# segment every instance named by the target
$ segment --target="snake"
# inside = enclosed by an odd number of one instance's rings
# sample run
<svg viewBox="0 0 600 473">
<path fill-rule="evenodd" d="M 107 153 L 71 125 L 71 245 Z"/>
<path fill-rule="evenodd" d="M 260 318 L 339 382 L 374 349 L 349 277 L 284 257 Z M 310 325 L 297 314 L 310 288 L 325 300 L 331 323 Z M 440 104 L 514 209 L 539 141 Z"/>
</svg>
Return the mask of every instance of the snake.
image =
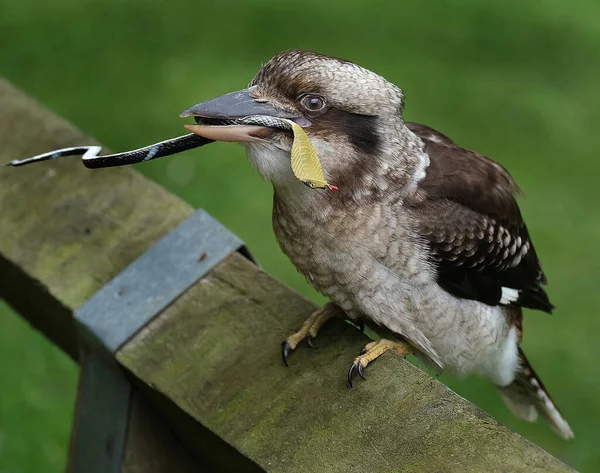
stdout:
<svg viewBox="0 0 600 473">
<path fill-rule="evenodd" d="M 16 167 L 69 156 L 81 156 L 84 166 L 91 169 L 103 168 L 135 164 L 175 154 L 202 146 L 215 141 L 192 133 L 162 141 L 154 144 L 130 151 L 106 155 L 100 155 L 103 147 L 94 145 L 69 147 L 48 152 L 24 159 L 10 161 L 3 165 Z M 293 121 L 287 119 L 265 116 L 250 116 L 241 118 L 219 120 L 219 125 L 256 125 L 282 129 L 291 131 L 293 135 L 293 140 L 291 152 L 291 167 L 296 178 L 309 187 L 315 189 L 327 188 L 333 190 L 337 190 L 336 186 L 329 184 L 325 179 L 323 169 L 316 151 L 302 127 Z M 196 121 L 202 125 L 202 119 L 198 117 Z"/>
</svg>

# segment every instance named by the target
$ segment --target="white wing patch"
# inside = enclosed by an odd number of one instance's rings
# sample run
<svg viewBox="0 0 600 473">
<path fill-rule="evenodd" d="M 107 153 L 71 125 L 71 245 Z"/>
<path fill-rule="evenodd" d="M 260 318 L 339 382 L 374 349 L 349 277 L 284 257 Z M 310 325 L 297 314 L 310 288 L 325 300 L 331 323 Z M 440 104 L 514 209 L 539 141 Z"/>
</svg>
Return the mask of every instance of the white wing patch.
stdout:
<svg viewBox="0 0 600 473">
<path fill-rule="evenodd" d="M 500 304 L 507 305 L 513 302 L 517 301 L 520 291 L 516 289 L 506 287 L 502 287 L 502 292 L 500 302 Z"/>
</svg>

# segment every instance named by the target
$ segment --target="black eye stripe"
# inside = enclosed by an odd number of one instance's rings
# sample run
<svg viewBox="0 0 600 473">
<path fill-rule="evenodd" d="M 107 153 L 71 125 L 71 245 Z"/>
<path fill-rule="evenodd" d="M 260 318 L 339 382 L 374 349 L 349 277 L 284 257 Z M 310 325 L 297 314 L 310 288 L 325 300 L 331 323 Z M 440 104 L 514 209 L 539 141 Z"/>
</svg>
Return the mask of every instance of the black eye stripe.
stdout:
<svg viewBox="0 0 600 473">
<path fill-rule="evenodd" d="M 380 152 L 381 138 L 378 132 L 378 118 L 375 116 L 368 116 L 340 110 L 332 107 L 325 113 L 317 117 L 312 118 L 314 131 L 319 131 L 323 133 L 337 132 L 346 135 L 349 139 L 351 144 L 359 151 L 366 154 L 374 155 Z"/>
</svg>

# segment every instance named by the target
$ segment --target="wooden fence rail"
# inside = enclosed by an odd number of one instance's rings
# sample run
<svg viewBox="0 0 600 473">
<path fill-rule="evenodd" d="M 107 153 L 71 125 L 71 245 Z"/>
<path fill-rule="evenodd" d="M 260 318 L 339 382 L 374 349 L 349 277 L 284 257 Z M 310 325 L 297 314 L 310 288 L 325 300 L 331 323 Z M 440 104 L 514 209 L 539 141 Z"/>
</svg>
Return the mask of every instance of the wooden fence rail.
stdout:
<svg viewBox="0 0 600 473">
<path fill-rule="evenodd" d="M 237 252 L 231 254 L 128 340 L 110 359 L 133 385 L 122 460 L 115 471 L 135 472 L 250 471 L 297 472 L 543 472 L 564 472 L 573 470 L 505 427 L 425 373 L 391 354 L 369 368 L 369 381 L 348 390 L 344 374 L 350 361 L 366 342 L 366 337 L 344 322 L 332 322 L 319 335 L 320 350 L 297 350 L 288 368 L 282 367 L 278 344 L 312 312 L 314 305 L 278 282 Z M 71 472 L 87 457 L 79 434 L 85 397 L 99 394 L 85 391 L 86 372 L 94 367 L 94 355 L 80 339 L 73 317 L 79 307 L 194 211 L 186 204 L 131 169 L 86 170 L 77 157 L 23 168 L 0 168 L 0 296 L 65 352 L 82 363 L 81 385 L 69 456 Z M 92 140 L 0 79 L 0 163 L 67 146 L 91 144 Z M 93 432 L 95 425 L 82 426 Z M 114 445 L 101 445 L 109 451 Z"/>
</svg>

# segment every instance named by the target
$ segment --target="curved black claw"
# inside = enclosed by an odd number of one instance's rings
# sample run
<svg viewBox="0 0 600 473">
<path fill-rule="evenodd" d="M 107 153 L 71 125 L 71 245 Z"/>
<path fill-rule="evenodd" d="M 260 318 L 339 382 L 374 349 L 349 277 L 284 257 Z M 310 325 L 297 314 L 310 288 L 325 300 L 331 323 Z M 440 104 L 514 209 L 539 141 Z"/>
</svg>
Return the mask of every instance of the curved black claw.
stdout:
<svg viewBox="0 0 600 473">
<path fill-rule="evenodd" d="M 351 389 L 353 386 L 352 380 L 353 378 L 354 372 L 357 371 L 360 378 L 366 381 L 366 379 L 364 376 L 364 367 L 361 362 L 357 362 L 359 363 L 353 362 L 349 369 L 348 374 L 348 384 Z"/>
<path fill-rule="evenodd" d="M 355 368 L 356 365 L 353 363 L 350 367 L 347 377 L 348 377 L 348 384 L 351 389 L 353 386 L 352 381 L 353 375 Z"/>
<path fill-rule="evenodd" d="M 306 340 L 309 347 L 315 349 L 319 348 L 313 343 L 314 339 L 310 334 L 306 336 Z"/>
<path fill-rule="evenodd" d="M 362 363 L 359 363 L 358 366 L 358 371 L 359 375 L 362 380 L 366 381 L 366 379 L 364 376 L 364 367 Z"/>
<path fill-rule="evenodd" d="M 289 355 L 292 350 L 291 346 L 287 341 L 283 341 L 281 345 L 282 345 L 282 352 L 281 350 L 282 359 L 286 367 L 289 366 L 288 363 L 288 359 Z"/>
</svg>

